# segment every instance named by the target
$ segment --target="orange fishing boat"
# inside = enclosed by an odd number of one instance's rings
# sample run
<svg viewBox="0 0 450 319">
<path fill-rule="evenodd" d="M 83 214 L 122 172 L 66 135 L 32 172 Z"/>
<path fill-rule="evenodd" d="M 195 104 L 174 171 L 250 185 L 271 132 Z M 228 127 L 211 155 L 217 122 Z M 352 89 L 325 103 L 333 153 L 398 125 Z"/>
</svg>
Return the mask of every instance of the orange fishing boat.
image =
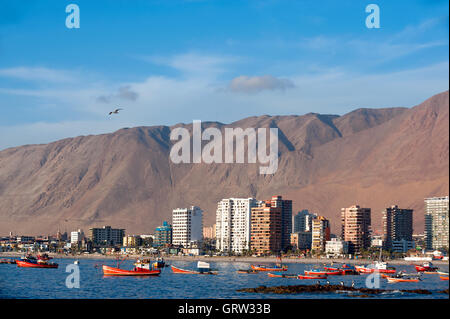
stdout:
<svg viewBox="0 0 450 319">
<path fill-rule="evenodd" d="M 406 282 L 418 282 L 421 280 L 418 278 L 404 278 L 390 277 L 386 277 L 386 278 L 389 283 Z"/>
<path fill-rule="evenodd" d="M 269 267 L 262 265 L 251 265 L 251 268 L 256 271 L 270 271 L 274 272 L 281 271 L 287 271 L 288 269 L 288 267 L 286 266 L 276 267 L 278 266 L 273 267 Z"/>
<path fill-rule="evenodd" d="M 447 277 L 443 276 L 440 276 L 440 279 L 444 281 L 448 281 L 449 279 L 448 275 Z"/>
<path fill-rule="evenodd" d="M 104 265 L 102 266 L 103 274 L 106 276 L 158 276 L 161 272 L 161 270 L 157 269 L 149 269 L 138 267 L 136 267 L 132 270 L 127 270 Z"/>
</svg>

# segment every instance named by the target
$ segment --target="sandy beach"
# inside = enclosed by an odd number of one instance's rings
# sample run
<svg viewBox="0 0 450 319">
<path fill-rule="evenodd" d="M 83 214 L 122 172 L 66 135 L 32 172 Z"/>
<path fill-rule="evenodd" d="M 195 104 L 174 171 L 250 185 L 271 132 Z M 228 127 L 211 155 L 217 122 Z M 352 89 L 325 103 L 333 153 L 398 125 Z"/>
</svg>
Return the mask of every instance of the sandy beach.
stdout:
<svg viewBox="0 0 450 319">
<path fill-rule="evenodd" d="M 217 256 L 212 257 L 208 256 L 162 256 L 167 261 L 190 261 L 194 262 L 199 260 L 215 262 L 237 262 L 260 263 L 274 263 L 278 261 L 277 258 L 271 257 L 247 257 L 229 256 L 231 257 Z M 342 259 L 338 258 L 334 259 L 320 258 L 311 258 L 285 257 L 283 259 L 283 263 L 293 263 L 316 264 L 342 263 L 353 264 L 365 264 L 370 263 L 374 260 L 366 259 Z M 89 254 L 71 255 L 49 253 L 48 256 L 55 258 L 89 259 L 117 259 L 116 255 Z M 9 257 L 18 258 L 23 255 L 23 253 L 13 252 L 0 252 L 0 258 L 5 258 Z M 401 259 L 397 259 L 393 260 L 388 260 L 389 263 L 395 265 L 406 265 L 414 263 L 414 262 Z M 433 260 L 433 263 L 437 265 L 449 265 L 448 261 Z M 139 255 L 128 255 L 128 259 L 142 258 L 143 256 Z M 144 256 L 146 258 L 155 258 L 157 257 Z M 118 255 L 122 258 L 126 256 L 123 255 Z"/>
</svg>

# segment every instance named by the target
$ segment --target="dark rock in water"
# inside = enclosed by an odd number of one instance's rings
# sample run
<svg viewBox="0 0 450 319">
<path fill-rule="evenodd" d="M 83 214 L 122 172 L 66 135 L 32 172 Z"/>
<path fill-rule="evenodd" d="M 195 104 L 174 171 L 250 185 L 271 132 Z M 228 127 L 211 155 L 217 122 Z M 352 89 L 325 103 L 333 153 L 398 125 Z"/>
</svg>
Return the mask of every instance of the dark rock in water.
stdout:
<svg viewBox="0 0 450 319">
<path fill-rule="evenodd" d="M 313 285 L 301 285 L 279 286 L 272 287 L 260 286 L 256 288 L 245 288 L 236 290 L 239 292 L 262 293 L 289 294 L 309 293 L 313 293 L 346 292 L 358 292 L 364 294 L 361 296 L 367 296 L 375 294 L 379 294 L 385 292 L 391 292 L 394 290 L 378 289 L 362 288 L 348 287 L 340 285 L 322 285 L 317 284 Z M 413 290 L 400 290 L 400 292 L 414 293 L 419 294 L 431 294 L 431 292 L 427 290 L 421 289 L 415 289 Z"/>
</svg>

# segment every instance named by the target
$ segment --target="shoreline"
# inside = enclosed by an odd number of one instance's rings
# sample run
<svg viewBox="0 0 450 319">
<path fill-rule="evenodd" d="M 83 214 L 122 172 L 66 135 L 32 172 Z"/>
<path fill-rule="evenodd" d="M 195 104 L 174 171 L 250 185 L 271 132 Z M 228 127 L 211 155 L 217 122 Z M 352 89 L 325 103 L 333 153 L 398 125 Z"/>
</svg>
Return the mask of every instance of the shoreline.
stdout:
<svg viewBox="0 0 450 319">
<path fill-rule="evenodd" d="M 189 261 L 194 262 L 198 260 L 216 262 L 232 262 L 265 263 L 276 263 L 279 259 L 272 257 L 243 257 L 233 256 L 229 257 L 221 256 L 216 256 L 212 257 L 206 256 L 161 256 L 167 261 Z M 320 258 L 283 258 L 283 263 L 312 264 L 346 263 L 347 264 L 370 264 L 375 260 L 367 259 L 346 259 L 338 258 L 334 259 Z M 87 255 L 83 254 L 79 255 L 69 255 L 52 253 L 48 253 L 49 256 L 53 258 L 68 259 L 116 259 L 118 256 L 111 255 L 91 254 Z M 388 263 L 394 265 L 407 265 L 416 263 L 420 263 L 420 261 L 416 262 L 403 260 L 404 259 L 395 259 L 393 260 L 387 260 Z M 25 253 L 11 252 L 0 252 L 0 258 L 12 257 L 18 258 L 20 257 Z M 155 259 L 157 257 L 137 255 L 128 255 L 128 259 L 147 258 Z M 432 264 L 441 265 L 449 265 L 449 261 L 434 260 Z M 119 255 L 123 259 L 125 255 Z"/>
</svg>

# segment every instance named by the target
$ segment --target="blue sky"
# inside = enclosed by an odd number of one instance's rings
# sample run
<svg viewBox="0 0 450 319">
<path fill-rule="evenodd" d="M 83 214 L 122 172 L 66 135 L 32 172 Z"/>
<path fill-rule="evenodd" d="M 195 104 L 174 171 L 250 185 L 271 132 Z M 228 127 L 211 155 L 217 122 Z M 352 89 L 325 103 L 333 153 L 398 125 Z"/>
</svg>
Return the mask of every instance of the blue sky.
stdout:
<svg viewBox="0 0 450 319">
<path fill-rule="evenodd" d="M 342 114 L 360 107 L 375 107 L 414 106 L 432 95 L 448 89 L 449 64 L 449 22 L 447 1 L 313 1 L 263 0 L 257 1 L 209 0 L 170 0 L 148 1 L 99 0 L 65 1 L 61 0 L 19 1 L 3 0 L 0 4 L 0 149 L 25 144 L 44 143 L 67 137 L 111 132 L 123 127 L 165 124 L 188 123 L 195 119 L 220 121 L 226 123 L 250 116 L 266 114 L 273 115 L 304 114 L 309 112 Z M 65 25 L 66 15 L 65 8 L 72 2 L 80 7 L 80 29 L 68 29 Z M 380 29 L 367 29 L 365 6 L 375 2 L 380 8 Z M 125 108 L 119 116 L 110 117 L 106 114 L 117 106 Z"/>
</svg>

